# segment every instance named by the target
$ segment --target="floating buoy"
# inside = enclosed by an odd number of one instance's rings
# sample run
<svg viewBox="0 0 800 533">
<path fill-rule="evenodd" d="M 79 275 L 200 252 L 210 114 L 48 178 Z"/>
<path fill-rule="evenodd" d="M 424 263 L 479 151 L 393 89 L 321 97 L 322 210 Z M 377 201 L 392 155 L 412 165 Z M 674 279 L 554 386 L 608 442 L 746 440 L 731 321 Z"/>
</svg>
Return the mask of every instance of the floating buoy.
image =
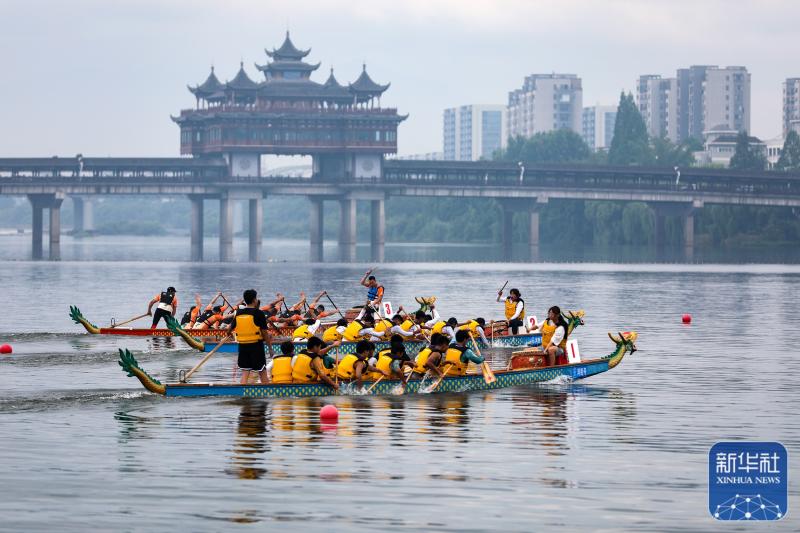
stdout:
<svg viewBox="0 0 800 533">
<path fill-rule="evenodd" d="M 682 317 L 682 323 L 685 324 L 690 324 L 692 320 L 692 318 L 690 314 L 684 314 Z"/>
<path fill-rule="evenodd" d="M 334 421 L 338 419 L 338 409 L 333 405 L 329 404 L 324 406 L 320 411 L 320 416 L 319 414 L 321 420 Z"/>
<path fill-rule="evenodd" d="M 0 346 L 0 354 L 11 354 L 13 350 L 12 351 L 12 347 L 8 344 L 4 344 Z"/>
</svg>

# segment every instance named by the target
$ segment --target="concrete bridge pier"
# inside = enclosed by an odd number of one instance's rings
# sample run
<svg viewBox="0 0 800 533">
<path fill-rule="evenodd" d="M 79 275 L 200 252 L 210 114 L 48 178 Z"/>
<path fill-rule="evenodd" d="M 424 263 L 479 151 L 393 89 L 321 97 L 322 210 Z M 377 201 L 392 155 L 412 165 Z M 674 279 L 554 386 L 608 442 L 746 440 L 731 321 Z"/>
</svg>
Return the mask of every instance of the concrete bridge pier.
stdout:
<svg viewBox="0 0 800 533">
<path fill-rule="evenodd" d="M 93 201 L 87 196 L 71 196 L 73 207 L 73 234 L 91 233 L 94 232 L 93 215 Z"/>
<path fill-rule="evenodd" d="M 340 207 L 339 249 L 340 259 L 343 262 L 351 262 L 355 261 L 356 251 L 356 208 L 357 204 L 356 199 L 349 197 L 339 199 Z"/>
<path fill-rule="evenodd" d="M 540 231 L 540 213 L 547 204 L 548 202 L 548 198 L 544 196 L 536 197 L 536 201 L 528 206 L 528 213 L 529 237 L 528 242 L 531 255 L 531 261 L 538 261 L 539 257 Z"/>
<path fill-rule="evenodd" d="M 204 221 L 204 199 L 202 195 L 188 195 L 191 206 L 191 261 L 195 262 L 203 260 Z"/>
<path fill-rule="evenodd" d="M 383 262 L 385 255 L 385 199 L 370 200 L 371 208 L 371 259 L 375 262 Z"/>
<path fill-rule="evenodd" d="M 230 262 L 233 258 L 233 201 L 225 192 L 219 199 L 220 204 L 219 215 L 219 262 Z"/>
<path fill-rule="evenodd" d="M 49 213 L 49 260 L 60 260 L 60 210 L 64 197 L 64 193 L 52 193 L 50 194 L 29 194 L 28 198 L 31 203 L 33 215 L 32 220 L 32 259 L 38 260 L 43 258 L 43 213 L 44 209 L 48 209 Z"/>
<path fill-rule="evenodd" d="M 310 238 L 310 262 L 321 262 L 323 259 L 323 238 L 324 222 L 323 213 L 324 201 L 322 198 L 309 196 L 310 206 L 309 220 Z"/>
<path fill-rule="evenodd" d="M 654 241 L 657 248 L 662 248 L 665 243 L 665 229 L 666 217 L 671 216 L 681 217 L 683 224 L 684 247 L 688 250 L 694 249 L 694 215 L 697 210 L 703 207 L 703 202 L 696 200 L 690 203 L 668 202 L 649 202 L 648 204 L 653 212 L 655 220 L 654 229 Z"/>
<path fill-rule="evenodd" d="M 515 212 L 522 212 L 529 216 L 529 224 L 531 229 L 531 233 L 529 237 L 529 245 L 538 247 L 539 229 L 539 224 L 538 211 L 534 212 L 535 208 L 531 206 L 531 199 L 519 198 L 509 198 L 500 200 L 502 212 L 502 255 L 504 260 L 511 260 L 513 248 L 513 216 Z"/>
<path fill-rule="evenodd" d="M 249 206 L 249 261 L 254 262 L 259 262 L 261 254 L 263 237 L 262 233 L 263 223 L 263 202 L 262 198 L 252 198 L 248 200 Z"/>
</svg>

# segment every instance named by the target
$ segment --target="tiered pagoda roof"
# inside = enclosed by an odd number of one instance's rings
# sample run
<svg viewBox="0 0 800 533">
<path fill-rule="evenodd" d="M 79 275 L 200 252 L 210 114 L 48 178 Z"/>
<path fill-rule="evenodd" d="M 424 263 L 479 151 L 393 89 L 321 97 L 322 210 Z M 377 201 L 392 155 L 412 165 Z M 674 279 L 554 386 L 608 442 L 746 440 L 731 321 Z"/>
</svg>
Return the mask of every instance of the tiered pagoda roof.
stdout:
<svg viewBox="0 0 800 533">
<path fill-rule="evenodd" d="M 262 100 L 307 100 L 345 105 L 369 102 L 386 91 L 391 84 L 381 85 L 373 81 L 367 73 L 365 64 L 361 74 L 355 82 L 342 86 L 334 76 L 333 69 L 324 85 L 310 80 L 311 73 L 317 70 L 321 63 L 310 64 L 303 61 L 312 49 L 302 50 L 295 46 L 287 32 L 284 42 L 279 48 L 265 51 L 270 60 L 264 65 L 255 64 L 257 68 L 264 73 L 265 80 L 259 83 L 252 80 L 247 74 L 242 63 L 234 79 L 224 84 L 217 79 L 213 68 L 207 80 L 200 85 L 188 88 L 197 98 L 213 103 L 225 101 L 253 103 Z"/>
</svg>

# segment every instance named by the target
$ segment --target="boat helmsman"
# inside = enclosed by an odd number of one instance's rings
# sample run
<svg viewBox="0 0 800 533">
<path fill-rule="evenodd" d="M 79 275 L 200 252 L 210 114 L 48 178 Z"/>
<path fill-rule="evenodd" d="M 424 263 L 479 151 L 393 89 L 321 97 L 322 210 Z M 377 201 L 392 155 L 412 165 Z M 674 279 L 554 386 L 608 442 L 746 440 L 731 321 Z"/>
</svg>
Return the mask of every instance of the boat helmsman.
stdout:
<svg viewBox="0 0 800 533">
<path fill-rule="evenodd" d="M 153 316 L 151 328 L 154 330 L 162 317 L 166 323 L 168 317 L 174 317 L 178 305 L 178 301 L 175 288 L 171 286 L 164 291 L 154 296 L 148 304 L 147 314 Z M 158 304 L 154 313 L 152 312 L 153 304 Z"/>
<path fill-rule="evenodd" d="M 253 289 L 247 289 L 243 294 L 245 308 L 237 310 L 229 330 L 235 333 L 238 341 L 238 366 L 242 373 L 241 384 L 247 384 L 250 376 L 250 372 L 258 372 L 262 384 L 268 383 L 268 373 L 266 369 L 265 340 L 269 341 L 269 335 L 267 331 L 267 321 L 263 311 L 258 308 L 257 292 Z"/>
</svg>

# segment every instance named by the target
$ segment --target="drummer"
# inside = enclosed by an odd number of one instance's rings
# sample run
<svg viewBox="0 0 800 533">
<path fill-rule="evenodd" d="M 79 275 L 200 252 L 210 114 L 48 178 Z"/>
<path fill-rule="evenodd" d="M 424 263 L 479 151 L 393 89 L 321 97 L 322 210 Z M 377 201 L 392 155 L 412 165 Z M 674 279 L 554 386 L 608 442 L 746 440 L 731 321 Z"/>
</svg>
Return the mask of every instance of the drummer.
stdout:
<svg viewBox="0 0 800 533">
<path fill-rule="evenodd" d="M 513 288 L 509 290 L 509 295 L 505 300 L 505 306 L 504 313 L 510 330 L 513 335 L 518 335 L 520 326 L 524 328 L 525 312 L 525 303 L 518 288 Z M 503 292 L 501 289 L 498 293 L 497 302 L 502 298 Z"/>
</svg>

